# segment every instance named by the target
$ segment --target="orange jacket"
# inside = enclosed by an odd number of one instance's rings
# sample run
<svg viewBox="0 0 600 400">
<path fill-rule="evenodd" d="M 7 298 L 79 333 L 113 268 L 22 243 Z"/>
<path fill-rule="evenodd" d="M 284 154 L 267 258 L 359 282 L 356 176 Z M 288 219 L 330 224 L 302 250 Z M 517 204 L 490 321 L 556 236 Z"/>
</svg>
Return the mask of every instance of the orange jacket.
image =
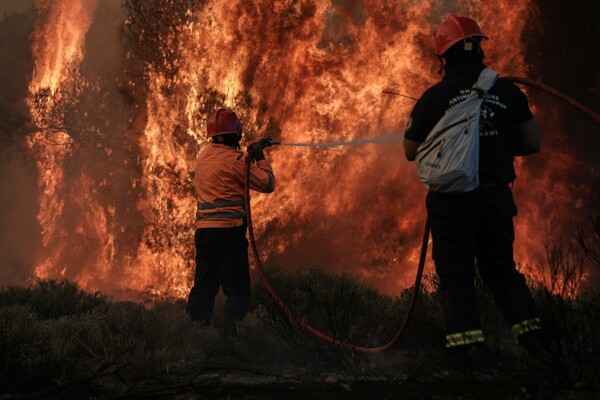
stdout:
<svg viewBox="0 0 600 400">
<path fill-rule="evenodd" d="M 247 157 L 245 153 L 222 144 L 211 143 L 200 153 L 195 170 L 195 186 L 198 198 L 196 217 L 196 228 L 212 228 L 235 227 L 243 224 L 243 219 L 246 215 L 245 211 L 244 192 L 246 166 L 245 161 Z M 265 159 L 251 165 L 250 174 L 250 188 L 260 192 L 269 193 L 275 189 L 275 178 L 271 167 Z"/>
</svg>

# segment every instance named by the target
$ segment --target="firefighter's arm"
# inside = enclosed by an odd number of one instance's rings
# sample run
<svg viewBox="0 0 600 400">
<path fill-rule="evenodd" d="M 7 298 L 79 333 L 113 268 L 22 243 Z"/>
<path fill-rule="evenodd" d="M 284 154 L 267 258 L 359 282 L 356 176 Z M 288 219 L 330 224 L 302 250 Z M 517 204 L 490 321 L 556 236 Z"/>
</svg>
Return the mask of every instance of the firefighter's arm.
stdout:
<svg viewBox="0 0 600 400">
<path fill-rule="evenodd" d="M 256 162 L 256 164 L 252 164 L 250 168 L 250 188 L 253 190 L 264 193 L 270 193 L 274 191 L 275 187 L 275 178 L 272 169 L 270 165 L 265 159 L 261 159 Z"/>
<path fill-rule="evenodd" d="M 539 128 L 534 118 L 517 124 L 517 134 L 515 146 L 515 156 L 522 156 L 536 153 L 540 151 L 541 143 Z"/>
<path fill-rule="evenodd" d="M 404 150 L 405 156 L 408 161 L 414 161 L 416 157 L 417 153 L 417 150 L 421 143 L 408 139 L 405 136 L 403 143 Z"/>
<path fill-rule="evenodd" d="M 248 154 L 250 158 L 250 162 L 255 159 L 256 164 L 251 164 L 250 169 L 250 189 L 264 193 L 270 193 L 274 191 L 275 185 L 275 178 L 271 166 L 265 159 L 263 151 L 263 147 L 268 147 L 272 145 L 271 137 L 267 137 L 267 138 L 250 144 L 248 148 Z"/>
</svg>

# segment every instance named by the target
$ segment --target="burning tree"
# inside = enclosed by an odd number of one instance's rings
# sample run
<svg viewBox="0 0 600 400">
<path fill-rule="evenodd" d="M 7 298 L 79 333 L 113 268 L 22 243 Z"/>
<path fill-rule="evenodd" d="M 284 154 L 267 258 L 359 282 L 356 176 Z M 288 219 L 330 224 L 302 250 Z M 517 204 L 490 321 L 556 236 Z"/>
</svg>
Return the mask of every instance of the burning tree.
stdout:
<svg viewBox="0 0 600 400">
<path fill-rule="evenodd" d="M 478 18 L 491 38 L 486 49 L 491 66 L 507 75 L 535 75 L 531 45 L 520 38 L 541 31 L 535 1 L 470 3 L 441 10 L 434 3 L 355 1 L 212 2 L 208 1 L 36 1 L 31 49 L 34 67 L 28 83 L 29 155 L 34 157 L 39 173 L 39 215 L 42 249 L 37 252 L 33 277 L 68 277 L 91 289 L 108 288 L 117 295 L 132 291 L 152 296 L 185 296 L 193 267 L 192 241 L 195 205 L 191 174 L 197 152 L 205 145 L 204 126 L 206 116 L 218 106 L 234 107 L 243 121 L 246 143 L 267 133 L 287 142 L 318 142 L 369 138 L 402 131 L 412 103 L 404 98 L 381 95 L 384 87 L 414 96 L 437 79 L 430 41 L 431 32 L 445 12 L 468 13 Z M 294 268 L 315 265 L 325 269 L 351 272 L 383 292 L 396 293 L 410 281 L 418 253 L 419 230 L 422 224 L 424 190 L 394 144 L 324 150 L 272 149 L 272 160 L 280 186 L 272 198 L 252 198 L 261 249 L 266 248 L 269 262 Z M 514 191 L 525 218 L 517 219 L 517 260 L 530 269 L 544 260 L 546 235 L 573 230 L 581 219 L 585 196 L 593 196 L 593 186 L 572 174 L 577 163 L 569 153 L 518 161 L 519 180 Z M 565 139 L 548 123 L 548 149 L 562 148 Z M 547 100 L 535 96 L 532 103 L 541 117 L 554 113 Z M 502 26 L 497 24 L 497 14 L 505 15 Z"/>
</svg>

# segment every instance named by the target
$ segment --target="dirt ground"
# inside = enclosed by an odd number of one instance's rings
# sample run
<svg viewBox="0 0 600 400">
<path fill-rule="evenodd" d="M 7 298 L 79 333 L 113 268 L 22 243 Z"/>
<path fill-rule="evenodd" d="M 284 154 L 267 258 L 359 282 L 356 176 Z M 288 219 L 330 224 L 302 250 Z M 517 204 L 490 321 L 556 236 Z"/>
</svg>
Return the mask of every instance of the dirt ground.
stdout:
<svg viewBox="0 0 600 400">
<path fill-rule="evenodd" d="M 460 372 L 430 365 L 425 362 L 413 362 L 391 366 L 388 370 L 377 368 L 355 373 L 326 372 L 294 367 L 284 370 L 274 371 L 279 366 L 257 365 L 250 367 L 244 363 L 236 364 L 229 362 L 207 366 L 200 371 L 189 370 L 185 365 L 173 366 L 172 374 L 163 382 L 152 381 L 136 387 L 123 388 L 121 393 L 98 397 L 110 399 L 166 399 L 189 400 L 220 399 L 260 400 L 267 399 L 295 400 L 306 399 L 375 399 L 382 400 L 412 399 L 435 400 L 455 399 L 468 400 L 542 399 L 563 400 L 597 400 L 598 394 L 582 388 L 569 388 L 558 378 L 547 371 L 531 370 L 512 371 L 504 369 Z"/>
<path fill-rule="evenodd" d="M 529 399 L 597 399 L 599 394 L 584 391 L 572 390 L 553 391 L 550 385 L 534 380 L 519 380 L 504 376 L 481 373 L 459 376 L 449 373 L 435 373 L 418 377 L 406 375 L 400 376 L 363 376 L 353 377 L 334 374 L 306 375 L 273 375 L 240 371 L 213 371 L 195 377 L 194 382 L 184 383 L 179 387 L 148 389 L 135 393 L 135 391 L 115 398 L 152 398 L 186 400 L 217 399 L 239 399 L 248 400 L 279 399 L 284 400 L 307 399 L 378 399 L 382 400 L 413 399 L 433 400 L 452 399 L 472 400 Z"/>
</svg>

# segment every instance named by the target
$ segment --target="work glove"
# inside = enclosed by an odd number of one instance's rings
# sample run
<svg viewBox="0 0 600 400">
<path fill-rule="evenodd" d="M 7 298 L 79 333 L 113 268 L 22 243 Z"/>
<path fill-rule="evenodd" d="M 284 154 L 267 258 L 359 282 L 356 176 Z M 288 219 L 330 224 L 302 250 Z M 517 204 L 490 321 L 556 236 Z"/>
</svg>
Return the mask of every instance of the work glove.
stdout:
<svg viewBox="0 0 600 400">
<path fill-rule="evenodd" d="M 248 148 L 248 154 L 249 152 L 251 158 L 257 161 L 263 160 L 265 159 L 263 151 L 263 145 L 262 141 L 257 141 L 251 143 Z"/>
<path fill-rule="evenodd" d="M 263 149 L 267 147 L 273 146 L 274 142 L 271 136 L 268 136 L 260 140 L 251 143 L 248 150 L 256 161 L 259 161 L 265 159 Z"/>
<path fill-rule="evenodd" d="M 263 150 L 265 147 L 269 147 L 275 144 L 272 137 L 271 136 L 267 136 L 265 137 L 258 142 L 261 143 Z"/>
</svg>

